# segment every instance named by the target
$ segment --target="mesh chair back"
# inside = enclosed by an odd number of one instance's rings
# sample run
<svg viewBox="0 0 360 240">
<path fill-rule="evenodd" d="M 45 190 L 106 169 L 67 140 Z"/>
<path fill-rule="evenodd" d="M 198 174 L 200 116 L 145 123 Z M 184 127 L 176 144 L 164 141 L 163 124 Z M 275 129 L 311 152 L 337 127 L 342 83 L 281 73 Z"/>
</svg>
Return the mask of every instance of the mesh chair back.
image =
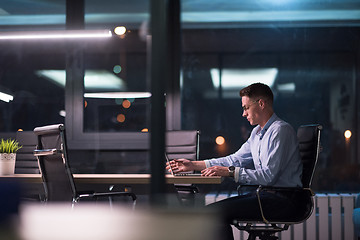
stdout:
<svg viewBox="0 0 360 240">
<path fill-rule="evenodd" d="M 320 132 L 322 129 L 322 125 L 303 125 L 298 128 L 297 135 L 299 143 L 299 147 L 301 159 L 303 164 L 302 182 L 304 188 L 310 188 L 316 165 L 318 160 L 320 149 Z"/>
<path fill-rule="evenodd" d="M 17 151 L 16 156 L 15 173 L 18 174 L 36 174 L 40 173 L 37 160 L 33 153 L 36 148 L 37 144 L 37 138 L 33 131 L 19 131 L 17 132 L 16 133 L 16 139 L 22 147 L 22 148 Z"/>
<path fill-rule="evenodd" d="M 198 160 L 198 155 L 199 151 L 198 147 L 199 143 L 199 131 L 195 130 L 180 130 L 176 131 L 166 131 L 166 152 L 169 158 L 169 159 L 184 158 L 191 160 Z"/>
<path fill-rule="evenodd" d="M 71 201 L 76 195 L 76 190 L 69 166 L 66 160 L 67 156 L 65 139 L 64 124 L 59 124 L 57 125 L 53 125 L 35 128 L 34 132 L 38 137 L 38 150 L 55 150 L 57 151 L 50 155 L 38 156 L 38 160 L 44 184 L 46 197 L 47 201 Z"/>
</svg>

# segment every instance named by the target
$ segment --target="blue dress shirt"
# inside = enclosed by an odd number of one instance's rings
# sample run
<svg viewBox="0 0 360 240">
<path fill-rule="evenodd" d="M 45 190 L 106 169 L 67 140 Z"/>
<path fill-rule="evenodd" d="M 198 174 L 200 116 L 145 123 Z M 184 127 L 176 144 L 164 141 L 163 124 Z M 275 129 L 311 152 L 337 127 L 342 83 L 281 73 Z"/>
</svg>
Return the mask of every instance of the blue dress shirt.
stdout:
<svg viewBox="0 0 360 240">
<path fill-rule="evenodd" d="M 241 147 L 237 152 L 228 156 L 209 160 L 205 160 L 206 167 L 215 166 L 235 166 L 235 173 L 234 177 L 235 181 L 242 184 L 270 186 L 287 187 L 301 187 L 302 165 L 299 152 L 297 136 L 294 130 L 290 125 L 273 114 L 262 130 L 259 125 L 253 129 L 249 138 Z"/>
</svg>

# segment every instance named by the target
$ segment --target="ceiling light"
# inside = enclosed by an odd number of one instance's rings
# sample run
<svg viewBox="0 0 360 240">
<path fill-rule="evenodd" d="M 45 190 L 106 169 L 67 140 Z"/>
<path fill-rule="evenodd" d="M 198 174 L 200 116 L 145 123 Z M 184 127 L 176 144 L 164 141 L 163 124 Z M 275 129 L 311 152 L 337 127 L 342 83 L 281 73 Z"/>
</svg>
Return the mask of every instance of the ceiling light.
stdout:
<svg viewBox="0 0 360 240">
<path fill-rule="evenodd" d="M 126 87 L 125 82 L 120 78 L 114 74 L 108 71 L 102 70 L 85 70 L 84 82 L 84 86 L 86 90 L 98 90 L 100 89 L 105 90 L 125 91 Z M 35 72 L 39 76 L 49 80 L 61 86 L 61 87 L 65 87 L 66 78 L 66 74 L 65 70 L 39 70 Z"/>
<path fill-rule="evenodd" d="M 9 102 L 13 100 L 14 97 L 11 95 L 1 92 L 0 93 L 0 100 L 5 102 Z"/>
<path fill-rule="evenodd" d="M 118 26 L 120 27 L 116 27 L 114 30 L 114 33 L 118 35 L 124 35 L 125 34 L 127 30 L 126 27 L 122 26 Z"/>
<path fill-rule="evenodd" d="M 296 87 L 295 83 L 291 82 L 293 83 L 287 83 L 279 84 L 277 85 L 277 89 L 282 92 L 287 92 L 291 93 L 295 92 L 296 88 Z"/>
<path fill-rule="evenodd" d="M 86 98 L 112 98 L 110 99 L 124 98 L 128 99 L 133 98 L 147 98 L 151 97 L 151 93 L 149 92 L 106 92 L 100 93 L 100 92 L 98 93 L 85 93 L 84 96 Z"/>
<path fill-rule="evenodd" d="M 64 30 L 60 31 L 34 31 L 12 32 L 1 32 L 0 35 L 0 40 L 21 40 L 42 39 L 66 39 L 89 38 L 108 38 L 112 36 L 112 34 L 110 30 Z"/>
<path fill-rule="evenodd" d="M 341 9 L 337 10 L 330 9 L 328 10 L 307 10 L 267 11 L 216 11 L 216 13 L 207 11 L 197 12 L 186 12 L 182 14 L 182 22 L 187 23 L 214 23 L 249 22 L 274 22 L 278 21 L 282 22 L 287 21 L 329 21 L 333 20 L 338 21 L 354 20 L 358 20 L 360 15 L 360 11 L 357 9 L 345 10 Z"/>
<path fill-rule="evenodd" d="M 278 73 L 278 68 L 251 68 L 249 69 L 223 69 L 221 72 L 221 86 L 223 90 L 239 90 L 253 83 L 261 82 L 271 87 L 273 86 L 276 77 Z M 220 78 L 219 69 L 213 67 L 210 71 L 214 88 L 218 89 L 220 85 Z"/>
</svg>

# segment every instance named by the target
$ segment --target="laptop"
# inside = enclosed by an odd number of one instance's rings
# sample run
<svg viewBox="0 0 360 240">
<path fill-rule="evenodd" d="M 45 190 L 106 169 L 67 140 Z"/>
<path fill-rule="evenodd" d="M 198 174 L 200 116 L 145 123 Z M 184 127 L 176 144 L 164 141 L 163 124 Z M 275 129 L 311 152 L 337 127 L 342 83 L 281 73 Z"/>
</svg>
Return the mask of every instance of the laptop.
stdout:
<svg viewBox="0 0 360 240">
<path fill-rule="evenodd" d="M 202 174 L 200 173 L 174 173 L 170 163 L 170 161 L 166 153 L 165 152 L 165 157 L 167 162 L 168 162 L 171 175 L 176 176 L 202 176 Z"/>
</svg>

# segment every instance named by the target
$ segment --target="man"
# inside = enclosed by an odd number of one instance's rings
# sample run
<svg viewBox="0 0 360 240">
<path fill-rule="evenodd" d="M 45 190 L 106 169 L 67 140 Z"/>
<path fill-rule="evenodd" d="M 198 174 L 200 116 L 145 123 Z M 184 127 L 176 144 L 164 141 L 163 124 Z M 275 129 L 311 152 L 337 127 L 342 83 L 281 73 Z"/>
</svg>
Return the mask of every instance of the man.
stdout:
<svg viewBox="0 0 360 240">
<path fill-rule="evenodd" d="M 241 147 L 237 152 L 228 156 L 219 158 L 200 161 L 190 161 L 186 159 L 177 159 L 171 162 L 174 172 L 191 171 L 201 171 L 203 176 L 216 176 L 233 177 L 235 181 L 243 185 L 259 185 L 283 187 L 302 187 L 301 181 L 302 167 L 298 146 L 297 138 L 295 132 L 291 126 L 279 118 L 273 111 L 273 94 L 271 90 L 266 84 L 256 83 L 248 86 L 240 91 L 240 95 L 242 99 L 243 117 L 246 117 L 250 124 L 255 126 L 251 133 L 249 138 Z M 229 224 L 236 218 L 246 218 L 260 215 L 258 203 L 254 192 L 248 194 L 229 198 L 210 205 L 220 208 L 224 215 L 225 221 Z M 264 209 L 264 212 L 272 216 L 283 216 L 293 214 L 296 210 L 296 201 L 293 197 L 278 193 L 262 193 L 261 197 Z M 232 231 L 230 225 L 226 225 L 224 239 L 233 239 Z"/>
</svg>

